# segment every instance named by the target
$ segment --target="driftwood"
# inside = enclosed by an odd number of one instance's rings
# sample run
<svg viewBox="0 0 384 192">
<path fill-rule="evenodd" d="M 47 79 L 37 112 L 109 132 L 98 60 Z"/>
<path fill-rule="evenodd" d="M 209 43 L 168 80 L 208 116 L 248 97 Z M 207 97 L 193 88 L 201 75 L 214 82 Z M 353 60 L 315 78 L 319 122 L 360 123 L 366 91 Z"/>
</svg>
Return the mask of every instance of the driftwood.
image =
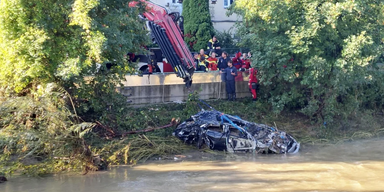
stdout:
<svg viewBox="0 0 384 192">
<path fill-rule="evenodd" d="M 121 134 L 122 136 L 123 137 L 130 134 L 136 134 L 140 133 L 149 132 L 156 130 L 167 128 L 177 125 L 179 121 L 178 119 L 172 118 L 171 122 L 169 124 L 159 127 L 145 129 L 141 130 L 131 131 L 126 132 Z"/>
<path fill-rule="evenodd" d="M 169 124 L 159 127 L 149 128 L 140 130 L 124 132 L 122 133 L 116 133 L 109 127 L 104 125 L 98 121 L 96 121 L 97 125 L 107 131 L 108 132 L 103 134 L 108 138 L 109 138 L 109 136 L 113 137 L 117 137 L 120 136 L 125 137 L 126 135 L 142 133 L 149 132 L 157 130 L 171 127 L 176 125 L 179 123 L 179 119 L 172 118 L 171 122 Z"/>
<path fill-rule="evenodd" d="M 95 122 L 99 125 L 99 126 L 103 128 L 112 134 L 115 135 L 114 131 L 111 129 L 105 126 L 98 121 Z"/>
</svg>

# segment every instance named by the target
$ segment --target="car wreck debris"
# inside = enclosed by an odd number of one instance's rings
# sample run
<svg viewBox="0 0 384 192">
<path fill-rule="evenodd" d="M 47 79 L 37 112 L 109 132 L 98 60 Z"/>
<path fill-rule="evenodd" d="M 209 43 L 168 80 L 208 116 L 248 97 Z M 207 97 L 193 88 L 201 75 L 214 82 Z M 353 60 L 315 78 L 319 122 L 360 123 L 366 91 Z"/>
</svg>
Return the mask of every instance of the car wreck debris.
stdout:
<svg viewBox="0 0 384 192">
<path fill-rule="evenodd" d="M 296 153 L 299 151 L 300 145 L 292 136 L 287 133 L 276 128 L 243 120 L 241 118 L 234 116 L 225 114 L 215 110 L 204 102 L 207 105 L 212 109 L 205 111 L 204 109 L 185 121 L 178 125 L 173 134 L 187 144 L 193 144 L 200 148 L 205 144 L 208 148 L 215 150 L 225 150 L 229 152 L 246 152 L 267 153 Z"/>
</svg>

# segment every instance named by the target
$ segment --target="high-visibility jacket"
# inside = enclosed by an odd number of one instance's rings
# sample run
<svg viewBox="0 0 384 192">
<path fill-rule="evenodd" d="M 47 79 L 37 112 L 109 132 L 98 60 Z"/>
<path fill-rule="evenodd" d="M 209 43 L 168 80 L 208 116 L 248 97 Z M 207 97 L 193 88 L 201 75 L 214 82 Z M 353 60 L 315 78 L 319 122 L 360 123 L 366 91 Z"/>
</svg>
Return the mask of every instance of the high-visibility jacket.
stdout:
<svg viewBox="0 0 384 192">
<path fill-rule="evenodd" d="M 208 69 L 205 63 L 202 63 L 200 61 L 197 67 L 196 71 L 206 71 L 204 72 L 208 71 Z"/>
<path fill-rule="evenodd" d="M 199 54 L 198 57 L 198 66 L 199 70 L 197 71 L 208 71 L 208 67 L 206 63 L 208 63 L 208 57 L 205 53 L 203 56 Z"/>
<path fill-rule="evenodd" d="M 218 69 L 218 60 L 217 58 L 213 58 L 211 57 L 207 59 L 208 63 L 208 67 L 210 70 L 211 71 L 217 71 Z"/>
<path fill-rule="evenodd" d="M 208 43 L 207 49 L 209 50 L 212 49 L 217 49 L 215 48 L 220 47 L 220 44 L 218 40 L 217 39 L 214 43 L 212 39 L 210 39 Z"/>
<path fill-rule="evenodd" d="M 208 61 L 206 60 L 209 58 L 205 53 L 203 56 L 199 54 L 198 57 L 199 64 L 200 63 L 204 63 L 205 65 Z"/>
</svg>

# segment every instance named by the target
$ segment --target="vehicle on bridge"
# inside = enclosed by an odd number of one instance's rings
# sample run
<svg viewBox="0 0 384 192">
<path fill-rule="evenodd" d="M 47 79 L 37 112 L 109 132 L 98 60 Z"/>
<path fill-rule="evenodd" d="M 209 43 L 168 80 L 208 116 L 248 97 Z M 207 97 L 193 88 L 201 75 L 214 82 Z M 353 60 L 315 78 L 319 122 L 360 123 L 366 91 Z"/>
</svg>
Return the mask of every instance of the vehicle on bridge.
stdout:
<svg viewBox="0 0 384 192">
<path fill-rule="evenodd" d="M 193 57 L 184 40 L 182 32 L 183 30 L 183 17 L 177 12 L 168 13 L 168 12 L 165 8 L 150 1 L 140 0 L 145 5 L 146 11 L 141 14 L 141 18 L 147 20 L 147 26 L 151 33 L 152 41 L 159 45 L 160 49 L 150 49 L 149 52 L 150 52 L 149 56 L 135 57 L 134 56 L 133 60 L 137 59 L 141 62 L 147 61 L 147 66 L 139 66 L 142 72 L 148 70 L 148 74 L 155 70 L 161 70 L 157 63 L 162 62 L 167 68 L 170 65 L 177 76 L 183 79 L 187 87 L 190 87 L 192 83 L 192 76 L 196 68 L 196 64 Z M 139 3 L 137 0 L 129 3 L 129 7 L 136 7 Z M 163 57 L 159 55 L 159 51 L 164 55 L 166 61 L 160 60 Z"/>
</svg>

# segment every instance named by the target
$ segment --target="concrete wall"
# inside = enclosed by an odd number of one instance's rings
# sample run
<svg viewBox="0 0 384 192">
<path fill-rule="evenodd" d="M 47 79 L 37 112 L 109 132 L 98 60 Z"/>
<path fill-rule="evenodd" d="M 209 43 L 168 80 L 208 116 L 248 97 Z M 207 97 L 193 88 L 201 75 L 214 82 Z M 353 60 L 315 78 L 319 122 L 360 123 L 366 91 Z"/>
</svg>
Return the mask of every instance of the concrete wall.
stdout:
<svg viewBox="0 0 384 192">
<path fill-rule="evenodd" d="M 221 82 L 220 75 L 218 72 L 211 72 L 207 73 L 195 73 L 193 76 L 193 83 L 191 88 L 187 89 L 182 79 L 177 77 L 174 73 L 161 73 L 149 75 L 145 75 L 142 77 L 135 75 L 126 75 L 126 81 L 122 82 L 124 86 L 120 88 L 120 92 L 127 97 L 127 100 L 135 104 L 152 103 L 175 102 L 184 102 L 188 97 L 189 93 L 195 91 L 199 91 L 199 95 L 201 99 L 209 99 L 226 98 L 225 87 L 225 83 Z M 248 81 L 248 72 L 239 72 L 239 77 L 236 82 L 237 98 L 250 97 L 247 81 Z"/>
</svg>

